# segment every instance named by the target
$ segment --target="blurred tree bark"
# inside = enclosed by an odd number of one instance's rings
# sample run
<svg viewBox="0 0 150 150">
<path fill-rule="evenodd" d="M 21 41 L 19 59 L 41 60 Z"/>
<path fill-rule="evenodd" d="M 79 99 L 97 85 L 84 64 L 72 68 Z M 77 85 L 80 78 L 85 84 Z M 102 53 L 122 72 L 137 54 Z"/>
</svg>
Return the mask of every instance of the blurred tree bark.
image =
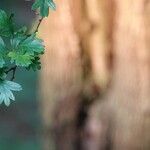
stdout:
<svg viewBox="0 0 150 150">
<path fill-rule="evenodd" d="M 44 125 L 44 131 L 45 149 L 56 149 L 67 150 L 72 149 L 77 137 L 76 132 L 76 127 L 77 113 L 79 108 L 81 87 L 82 87 L 82 79 L 81 81 L 82 72 L 80 55 L 81 55 L 79 44 L 80 42 L 76 32 L 74 28 L 74 22 L 71 10 L 76 8 L 78 13 L 78 1 L 73 5 L 72 1 L 68 0 L 64 0 L 62 1 L 57 1 L 57 11 L 52 13 L 48 19 L 45 19 L 41 27 L 41 35 L 43 36 L 46 46 L 47 51 L 43 59 L 43 68 L 41 76 L 42 93 L 43 97 L 42 106 L 42 110 Z M 53 144 L 55 148 L 52 147 Z"/>
<path fill-rule="evenodd" d="M 43 118 L 43 135 L 45 150 L 110 150 L 150 150 L 150 136 L 149 132 L 150 128 L 150 55 L 149 47 L 150 23 L 150 1 L 148 0 L 96 0 L 56 0 L 57 6 L 57 11 L 50 14 L 49 18 L 43 21 L 40 32 L 45 42 L 46 48 L 46 52 L 42 59 L 43 65 L 43 69 L 41 73 L 41 110 Z"/>
</svg>

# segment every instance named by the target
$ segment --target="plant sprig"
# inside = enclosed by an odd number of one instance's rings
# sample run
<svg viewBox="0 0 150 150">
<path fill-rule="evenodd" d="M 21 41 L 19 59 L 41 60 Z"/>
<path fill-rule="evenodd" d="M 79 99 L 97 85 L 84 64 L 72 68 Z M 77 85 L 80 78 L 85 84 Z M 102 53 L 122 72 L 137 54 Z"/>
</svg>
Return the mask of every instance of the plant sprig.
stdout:
<svg viewBox="0 0 150 150">
<path fill-rule="evenodd" d="M 18 67 L 24 67 L 27 71 L 31 70 L 31 69 L 35 71 L 41 69 L 40 55 L 44 54 L 45 46 L 44 48 L 43 40 L 37 37 L 37 33 L 39 29 L 41 23 L 43 19 L 49 15 L 49 7 L 53 10 L 57 9 L 56 8 L 55 3 L 51 0 L 35 0 L 35 1 L 32 6 L 32 10 L 33 10 L 39 13 L 40 17 L 39 21 L 35 30 L 33 33 L 28 34 L 27 31 L 28 31 L 27 27 L 23 27 L 17 30 L 14 20 L 13 14 L 9 15 L 4 11 L 5 10 L 0 9 L 0 104 L 4 102 L 5 105 L 8 106 L 10 105 L 10 101 L 15 99 L 14 95 L 12 91 L 18 91 L 22 90 L 22 88 L 20 84 L 14 82 L 13 80 L 15 79 L 16 71 Z M 8 80 L 8 74 L 10 74 L 11 72 L 12 76 Z M 4 42 L 6 38 L 9 42 Z"/>
</svg>

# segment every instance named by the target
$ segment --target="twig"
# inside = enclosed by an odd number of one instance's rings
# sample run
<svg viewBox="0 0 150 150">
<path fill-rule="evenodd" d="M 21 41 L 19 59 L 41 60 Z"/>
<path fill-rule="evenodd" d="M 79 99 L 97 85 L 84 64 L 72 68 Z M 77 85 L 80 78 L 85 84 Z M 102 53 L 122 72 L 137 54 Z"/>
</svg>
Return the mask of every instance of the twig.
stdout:
<svg viewBox="0 0 150 150">
<path fill-rule="evenodd" d="M 10 69 L 6 71 L 6 75 L 7 74 L 12 71 L 12 75 L 11 80 L 12 82 L 15 78 L 15 75 L 17 67 L 15 64 L 15 66 L 10 68 Z"/>
<path fill-rule="evenodd" d="M 13 74 L 11 80 L 12 82 L 15 78 L 15 75 L 17 67 L 16 65 L 15 68 L 13 70 Z"/>
<path fill-rule="evenodd" d="M 43 21 L 43 17 L 39 19 L 38 24 L 34 32 L 35 33 L 37 33 L 39 29 L 39 27 L 42 21 Z"/>
</svg>

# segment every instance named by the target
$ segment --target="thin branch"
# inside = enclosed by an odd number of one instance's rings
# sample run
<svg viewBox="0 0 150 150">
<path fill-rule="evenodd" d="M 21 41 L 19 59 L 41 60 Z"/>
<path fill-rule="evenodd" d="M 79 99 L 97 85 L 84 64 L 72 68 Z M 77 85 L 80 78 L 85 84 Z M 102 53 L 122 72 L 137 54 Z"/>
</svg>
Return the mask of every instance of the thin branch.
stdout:
<svg viewBox="0 0 150 150">
<path fill-rule="evenodd" d="M 39 27 L 41 24 L 43 20 L 43 17 L 39 19 L 38 24 L 34 32 L 35 33 L 37 33 L 39 29 Z"/>
<path fill-rule="evenodd" d="M 15 75 L 17 67 L 15 64 L 15 66 L 10 68 L 10 69 L 6 71 L 6 75 L 7 74 L 12 71 L 12 75 L 11 80 L 12 82 L 15 78 Z"/>
<path fill-rule="evenodd" d="M 13 72 L 11 80 L 12 82 L 15 78 L 15 75 L 17 67 L 16 65 L 15 68 L 14 67 Z"/>
</svg>

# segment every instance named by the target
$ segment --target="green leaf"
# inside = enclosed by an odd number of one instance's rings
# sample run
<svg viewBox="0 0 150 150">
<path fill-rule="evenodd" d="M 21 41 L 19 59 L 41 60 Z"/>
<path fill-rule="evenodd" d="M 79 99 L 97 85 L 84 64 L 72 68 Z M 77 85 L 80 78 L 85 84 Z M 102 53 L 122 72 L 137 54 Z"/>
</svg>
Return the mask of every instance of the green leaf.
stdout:
<svg viewBox="0 0 150 150">
<path fill-rule="evenodd" d="M 33 69 L 31 70 L 36 71 L 41 69 L 41 65 L 40 58 L 39 57 L 35 57 L 32 61 L 32 62 L 29 66 L 29 67 L 25 68 L 28 70 Z"/>
<path fill-rule="evenodd" d="M 11 63 L 16 62 L 14 63 L 18 66 L 27 67 L 32 63 L 33 56 L 30 55 L 26 53 L 25 54 L 23 53 L 12 51 L 14 52 L 9 52 L 8 56 L 11 58 Z"/>
<path fill-rule="evenodd" d="M 52 1 L 54 0 L 35 0 L 35 2 L 32 6 L 32 10 L 36 10 L 39 9 L 40 11 L 40 15 L 43 17 L 47 17 L 49 13 L 49 8 L 51 8 L 53 10 L 57 9 L 56 8 L 56 6 L 54 2 Z"/>
<path fill-rule="evenodd" d="M 25 34 L 27 31 L 28 30 L 26 26 L 24 26 L 20 28 L 17 32 L 19 34 Z"/>
<path fill-rule="evenodd" d="M 9 37 L 13 35 L 13 26 L 12 19 L 12 15 L 9 17 L 6 13 L 6 12 L 0 9 L 0 36 L 2 36 Z"/>
<path fill-rule="evenodd" d="M 10 105 L 10 100 L 13 100 L 14 102 L 15 98 L 13 94 L 12 91 L 21 91 L 22 89 L 22 87 L 17 83 L 11 81 L 5 80 L 1 80 L 0 83 L 0 104 L 2 104 L 4 102 L 5 105 L 8 106 Z"/>
<path fill-rule="evenodd" d="M 36 55 L 41 54 L 44 52 L 44 48 L 43 41 L 35 36 L 35 34 L 28 36 L 21 35 L 17 35 L 13 40 L 12 38 L 11 42 L 12 50 L 14 51 L 9 52 L 8 56 L 11 58 L 11 63 L 16 62 L 14 63 L 18 66 L 27 67 L 34 62 L 32 61 Z"/>
<path fill-rule="evenodd" d="M 5 63 L 6 49 L 5 43 L 4 42 L 2 38 L 0 36 L 0 68 L 2 68 Z"/>
<path fill-rule="evenodd" d="M 12 48 L 16 51 L 20 51 L 24 53 L 27 53 L 31 55 L 34 55 L 34 52 L 39 53 L 39 54 L 43 52 L 44 50 L 44 48 L 43 41 L 35 36 L 35 34 L 32 35 L 28 37 L 23 36 L 25 35 L 21 36 L 19 36 L 15 38 L 12 40 L 11 41 Z"/>
<path fill-rule="evenodd" d="M 6 69 L 6 67 L 2 68 L 0 68 L 0 80 L 4 80 L 5 79 L 7 75 L 5 71 Z"/>
</svg>

